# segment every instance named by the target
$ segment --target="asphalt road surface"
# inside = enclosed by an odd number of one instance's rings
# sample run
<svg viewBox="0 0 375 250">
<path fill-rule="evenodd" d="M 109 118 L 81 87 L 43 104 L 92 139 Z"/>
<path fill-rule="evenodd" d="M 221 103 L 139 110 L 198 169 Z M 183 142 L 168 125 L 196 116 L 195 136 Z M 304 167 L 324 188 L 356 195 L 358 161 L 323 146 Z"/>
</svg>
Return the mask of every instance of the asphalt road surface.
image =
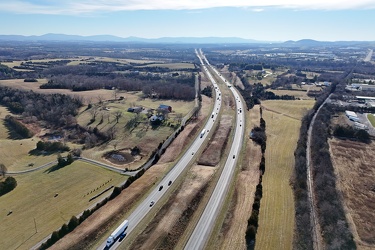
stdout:
<svg viewBox="0 0 375 250">
<path fill-rule="evenodd" d="M 244 120 L 243 103 L 237 90 L 231 86 L 225 78 L 214 68 L 209 63 L 206 58 L 205 60 L 207 63 L 216 74 L 220 77 L 223 82 L 225 82 L 232 92 L 236 100 L 236 124 L 234 138 L 229 154 L 222 173 L 217 184 L 205 209 L 190 238 L 185 247 L 188 250 L 195 249 L 193 250 L 204 249 L 206 243 L 215 224 L 218 215 L 230 186 L 231 181 L 237 161 L 242 145 L 244 132 L 244 128 L 243 124 Z"/>
<path fill-rule="evenodd" d="M 205 125 L 203 129 L 205 133 L 199 135 L 194 141 L 190 147 L 181 158 L 178 162 L 173 168 L 163 179 L 158 186 L 154 188 L 148 196 L 134 211 L 127 219 L 129 222 L 129 226 L 127 232 L 128 236 L 153 207 L 162 197 L 170 186 L 169 183 L 174 184 L 173 183 L 184 170 L 188 166 L 192 163 L 195 154 L 200 148 L 203 143 L 206 139 L 209 131 L 213 126 L 221 107 L 221 93 L 214 79 L 205 66 L 200 58 L 202 64 L 205 71 L 212 83 L 216 92 L 217 97 L 214 104 L 213 114 L 211 114 Z M 116 249 L 121 244 L 126 244 L 126 236 L 121 242 L 117 241 L 109 248 L 111 249 Z M 106 249 L 106 242 L 103 242 L 98 249 Z M 110 232 L 108 232 L 108 237 L 110 234 L 115 228 Z"/>
</svg>

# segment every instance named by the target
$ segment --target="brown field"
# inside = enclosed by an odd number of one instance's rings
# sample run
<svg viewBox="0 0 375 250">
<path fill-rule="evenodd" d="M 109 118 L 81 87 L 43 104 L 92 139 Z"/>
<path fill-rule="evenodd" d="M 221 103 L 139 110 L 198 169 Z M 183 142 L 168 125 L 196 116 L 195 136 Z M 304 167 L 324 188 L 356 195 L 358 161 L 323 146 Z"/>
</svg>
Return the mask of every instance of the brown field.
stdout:
<svg viewBox="0 0 375 250">
<path fill-rule="evenodd" d="M 216 249 L 246 249 L 246 242 L 245 237 L 247 225 L 247 220 L 250 216 L 254 199 L 255 188 L 259 181 L 259 170 L 258 170 L 261 157 L 261 153 L 260 146 L 253 143 L 253 141 L 245 137 L 246 143 L 246 147 L 243 152 L 244 156 L 243 161 L 242 168 L 238 174 L 235 186 L 235 194 L 232 199 L 230 208 L 227 212 L 226 218 L 217 239 L 217 245 L 212 248 Z M 251 129 L 255 126 L 259 126 L 260 113 L 259 112 L 259 107 L 258 105 L 251 109 L 248 113 L 246 124 L 246 129 L 245 136 L 249 134 Z"/>
<path fill-rule="evenodd" d="M 92 201 L 88 200 L 112 185 L 118 185 L 126 179 L 127 177 L 102 168 L 78 161 L 74 163 L 56 171 L 50 172 L 45 169 L 26 174 L 14 176 L 17 181 L 17 187 L 9 193 L 0 197 L 0 239 L 1 249 L 29 249 L 34 245 L 69 221 L 71 217 L 77 215 L 97 202 L 109 193 L 106 193 Z M 8 210 L 14 212 L 7 217 Z M 54 197 L 57 192 L 58 197 Z"/>
<path fill-rule="evenodd" d="M 172 69 L 195 69 L 194 64 L 190 63 L 155 63 L 151 64 L 147 64 L 137 67 L 160 67 Z"/>
<path fill-rule="evenodd" d="M 232 125 L 232 117 L 227 115 L 222 115 L 220 121 L 219 125 L 217 129 L 214 133 L 210 140 L 209 145 L 205 149 L 198 160 L 198 165 L 215 166 L 218 164 L 225 149 L 228 139 Z"/>
<path fill-rule="evenodd" d="M 38 79 L 38 82 L 29 82 L 25 83 L 23 79 L 12 79 L 10 80 L 0 80 L 0 85 L 19 89 L 24 90 L 31 90 L 37 93 L 50 94 L 58 93 L 61 94 L 66 94 L 77 97 L 82 98 L 85 103 L 92 102 L 98 102 L 97 98 L 100 97 L 104 100 L 108 100 L 113 98 L 113 91 L 104 89 L 88 91 L 76 92 L 66 89 L 40 89 L 39 86 L 48 81 L 45 79 Z M 118 95 L 121 96 L 122 94 Z"/>
<path fill-rule="evenodd" d="M 131 244 L 120 249 L 173 249 L 177 241 L 179 236 L 183 233 L 184 229 L 181 225 L 181 222 L 184 221 L 184 213 L 189 207 L 196 196 L 198 191 L 202 189 L 208 183 L 215 171 L 215 168 L 196 165 L 190 169 L 181 186 L 171 197 L 171 198 L 158 213 L 143 232 Z"/>
<path fill-rule="evenodd" d="M 263 111 L 263 117 L 266 122 L 267 146 L 265 154 L 265 172 L 263 176 L 263 197 L 261 201 L 259 217 L 259 227 L 257 232 L 255 249 L 292 249 L 293 236 L 294 230 L 294 202 L 292 189 L 289 183 L 294 164 L 294 152 L 299 135 L 299 130 L 302 116 L 306 110 L 312 107 L 314 101 L 262 101 Z"/>
<path fill-rule="evenodd" d="M 278 90 L 271 90 L 271 92 L 275 93 L 275 94 L 280 96 L 284 95 L 288 95 L 293 96 L 300 99 L 305 100 L 310 100 L 314 98 L 307 96 L 307 91 L 303 90 L 282 90 L 276 89 Z"/>
<path fill-rule="evenodd" d="M 336 182 L 343 198 L 346 215 L 352 230 L 358 249 L 375 249 L 375 218 L 374 214 L 375 208 L 375 185 L 374 181 L 375 177 L 375 142 L 368 144 L 347 140 L 333 139 L 329 141 L 332 160 L 335 169 L 336 177 Z"/>
<path fill-rule="evenodd" d="M 167 164 L 162 164 L 160 165 L 156 165 L 146 171 L 144 175 L 133 183 L 117 197 L 109 202 L 93 214 L 73 231 L 60 240 L 49 249 L 53 249 L 96 249 L 109 235 L 112 229 L 119 221 L 123 221 L 129 214 L 130 210 L 135 204 L 141 200 L 144 194 L 157 183 L 159 182 L 164 175 L 167 168 Z"/>
</svg>

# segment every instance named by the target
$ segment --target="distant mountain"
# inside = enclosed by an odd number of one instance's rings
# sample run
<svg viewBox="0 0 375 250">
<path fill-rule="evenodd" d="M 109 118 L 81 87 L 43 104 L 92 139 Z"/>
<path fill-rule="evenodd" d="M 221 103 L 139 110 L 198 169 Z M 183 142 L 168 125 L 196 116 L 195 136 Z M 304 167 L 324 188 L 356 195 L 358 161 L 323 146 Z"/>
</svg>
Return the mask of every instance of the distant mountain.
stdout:
<svg viewBox="0 0 375 250">
<path fill-rule="evenodd" d="M 214 43 L 212 44 L 221 43 L 263 43 L 265 42 L 250 39 L 246 39 L 235 37 L 167 37 L 147 39 L 148 38 L 130 37 L 124 38 L 116 36 L 109 35 L 105 35 L 83 36 L 76 35 L 54 34 L 50 33 L 45 35 L 37 36 L 8 35 L 0 35 L 0 41 L 65 41 L 84 41 L 107 42 L 130 42 L 153 43 L 190 43 L 205 44 Z"/>
<path fill-rule="evenodd" d="M 284 46 L 293 46 L 302 47 L 321 46 L 354 46 L 364 44 L 372 44 L 375 42 L 363 41 L 337 41 L 333 42 L 327 41 L 318 41 L 311 39 L 301 39 L 303 40 L 294 41 L 290 40 L 283 43 L 281 44 Z"/>
</svg>

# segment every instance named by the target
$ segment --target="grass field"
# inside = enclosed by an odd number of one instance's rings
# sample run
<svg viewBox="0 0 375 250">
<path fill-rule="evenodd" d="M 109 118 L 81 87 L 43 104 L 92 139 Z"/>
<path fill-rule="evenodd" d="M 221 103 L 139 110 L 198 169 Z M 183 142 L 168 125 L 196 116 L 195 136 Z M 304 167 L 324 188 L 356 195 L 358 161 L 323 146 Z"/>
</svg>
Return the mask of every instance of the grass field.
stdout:
<svg viewBox="0 0 375 250">
<path fill-rule="evenodd" d="M 143 66 L 137 66 L 140 67 L 160 67 L 172 69 L 184 69 L 186 68 L 191 69 L 195 69 L 194 64 L 190 63 L 160 63 L 157 63 L 153 64 L 147 64 Z"/>
<path fill-rule="evenodd" d="M 294 230 L 294 202 L 292 190 L 290 184 L 290 179 L 294 163 L 294 152 L 298 138 L 302 115 L 306 109 L 312 107 L 314 101 L 266 101 L 261 104 L 270 110 L 263 109 L 263 117 L 266 122 L 267 146 L 265 157 L 266 169 L 263 178 L 263 197 L 261 201 L 259 219 L 259 226 L 256 238 L 256 249 L 292 249 L 293 236 Z M 275 109 L 278 113 L 271 111 Z"/>
<path fill-rule="evenodd" d="M 373 127 L 375 127 L 375 114 L 368 114 L 367 117 Z"/>
<path fill-rule="evenodd" d="M 67 223 L 73 215 L 77 215 L 85 209 L 96 203 L 101 197 L 89 202 L 91 197 L 101 192 L 112 185 L 117 185 L 125 180 L 126 177 L 102 168 L 90 165 L 82 162 L 77 161 L 72 164 L 61 169 L 49 173 L 45 170 L 41 170 L 25 175 L 21 175 L 15 176 L 18 184 L 14 190 L 7 194 L 0 197 L 0 244 L 2 249 L 28 249 L 51 233 L 55 230 L 61 227 L 63 223 Z M 7 217 L 8 210 L 14 212 Z M 86 194 L 94 190 L 90 195 Z M 105 182 L 109 182 L 101 187 Z M 57 192 L 58 197 L 54 197 Z"/>
<path fill-rule="evenodd" d="M 158 144 L 167 138 L 175 129 L 175 128 L 167 126 L 161 126 L 153 130 L 145 114 L 139 114 L 140 120 L 139 124 L 131 132 L 125 129 L 127 122 L 138 115 L 126 111 L 130 107 L 139 106 L 148 109 L 157 109 L 160 104 L 170 105 L 172 108 L 172 113 L 168 114 L 169 119 L 168 122 L 178 126 L 178 119 L 174 119 L 179 115 L 184 116 L 194 107 L 194 102 L 188 102 L 180 101 L 143 99 L 140 97 L 141 93 L 137 92 L 133 93 L 119 93 L 126 98 L 122 101 L 110 102 L 106 102 L 101 106 L 106 108 L 109 110 L 100 110 L 96 117 L 96 121 L 88 126 L 96 127 L 102 132 L 107 131 L 112 127 L 116 127 L 116 139 L 107 144 L 84 151 L 83 155 L 87 157 L 101 161 L 103 161 L 102 156 L 104 153 L 114 149 L 115 145 L 117 149 L 124 148 L 133 148 L 135 145 L 139 147 L 143 156 L 143 160 L 147 159 L 147 155 L 157 148 Z M 81 112 L 77 119 L 78 123 L 83 126 L 87 126 L 91 118 L 90 110 Z M 117 124 L 114 120 L 114 112 L 121 111 L 122 115 Z M 123 166 L 130 169 L 139 167 L 140 162 L 135 162 L 131 165 Z M 102 116 L 103 114 L 103 123 L 99 124 Z"/>
</svg>

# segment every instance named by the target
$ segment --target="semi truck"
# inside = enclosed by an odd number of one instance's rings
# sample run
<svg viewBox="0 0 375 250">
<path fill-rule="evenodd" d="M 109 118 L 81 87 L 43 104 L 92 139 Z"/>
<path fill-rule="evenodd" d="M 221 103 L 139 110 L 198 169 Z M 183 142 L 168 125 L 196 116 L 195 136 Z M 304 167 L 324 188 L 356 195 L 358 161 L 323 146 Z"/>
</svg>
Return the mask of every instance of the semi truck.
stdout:
<svg viewBox="0 0 375 250">
<path fill-rule="evenodd" d="M 125 237 L 127 228 L 128 228 L 129 223 L 128 220 L 124 220 L 118 228 L 116 228 L 108 238 L 107 240 L 106 247 L 109 248 L 117 239 L 121 237 L 121 238 Z"/>
</svg>

